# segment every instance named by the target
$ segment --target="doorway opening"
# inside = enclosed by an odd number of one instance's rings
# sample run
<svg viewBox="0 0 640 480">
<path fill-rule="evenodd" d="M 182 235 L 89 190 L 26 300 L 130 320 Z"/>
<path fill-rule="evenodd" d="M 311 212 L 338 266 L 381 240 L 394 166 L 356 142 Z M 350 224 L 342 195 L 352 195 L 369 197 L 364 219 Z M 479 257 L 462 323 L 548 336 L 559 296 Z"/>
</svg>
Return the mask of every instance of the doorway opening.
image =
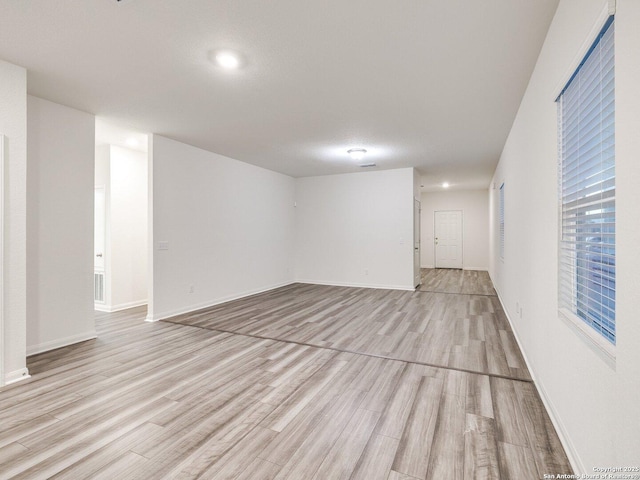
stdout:
<svg viewBox="0 0 640 480">
<path fill-rule="evenodd" d="M 148 213 L 148 136 L 96 118 L 94 259 L 94 308 L 99 311 L 112 312 L 148 304 L 148 287 L 147 255 L 149 226 Z"/>
</svg>

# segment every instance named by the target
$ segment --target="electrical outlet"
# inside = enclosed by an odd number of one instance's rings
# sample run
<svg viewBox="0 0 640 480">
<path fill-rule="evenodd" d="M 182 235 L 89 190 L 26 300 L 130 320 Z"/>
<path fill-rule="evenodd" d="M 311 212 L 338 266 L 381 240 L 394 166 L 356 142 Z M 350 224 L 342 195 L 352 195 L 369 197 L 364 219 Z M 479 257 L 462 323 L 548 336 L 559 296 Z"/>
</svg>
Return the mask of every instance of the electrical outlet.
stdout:
<svg viewBox="0 0 640 480">
<path fill-rule="evenodd" d="M 365 269 L 365 276 L 368 276 L 369 274 L 369 273 L 368 269 Z"/>
<path fill-rule="evenodd" d="M 190 285 L 189 288 L 188 294 L 189 292 L 189 294 L 193 294 L 195 292 L 194 285 Z"/>
</svg>

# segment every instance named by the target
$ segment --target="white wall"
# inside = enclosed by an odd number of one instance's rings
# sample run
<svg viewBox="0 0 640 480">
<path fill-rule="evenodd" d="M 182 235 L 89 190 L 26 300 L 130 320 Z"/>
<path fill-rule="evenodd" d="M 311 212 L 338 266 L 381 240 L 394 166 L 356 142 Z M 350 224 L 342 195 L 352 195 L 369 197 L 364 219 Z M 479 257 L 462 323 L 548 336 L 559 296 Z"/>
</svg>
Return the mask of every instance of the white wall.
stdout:
<svg viewBox="0 0 640 480">
<path fill-rule="evenodd" d="M 94 119 L 92 115 L 38 98 L 28 96 L 27 252 L 27 354 L 33 354 L 95 337 L 93 305 L 93 233 Z"/>
<path fill-rule="evenodd" d="M 122 147 L 112 146 L 111 151 L 110 233 L 111 245 L 111 300 L 113 309 L 145 304 L 147 300 L 147 246 L 148 240 L 147 203 L 147 154 Z"/>
<path fill-rule="evenodd" d="M 392 170 L 303 178 L 296 179 L 296 279 L 301 282 L 385 288 L 413 289 L 413 217 L 414 169 L 407 168 Z"/>
<path fill-rule="evenodd" d="M 153 256 L 149 320 L 155 320 L 287 284 L 293 281 L 292 257 L 294 234 L 294 178 L 257 167 L 155 135 L 150 138 L 150 167 L 152 199 L 152 226 Z M 168 242 L 168 250 L 159 250 L 159 242 Z"/>
<path fill-rule="evenodd" d="M 436 211 L 459 210 L 463 211 L 463 268 L 467 270 L 488 270 L 489 264 L 489 200 L 487 190 L 452 190 L 440 192 L 422 192 L 421 203 L 421 228 L 422 232 L 421 255 L 421 264 L 423 268 L 434 268 L 435 255 L 434 248 L 434 216 Z"/>
<path fill-rule="evenodd" d="M 635 0 L 618 0 L 616 19 L 616 108 L 617 304 L 617 336 L 616 357 L 613 365 L 558 315 L 558 281 L 557 126 L 555 96 L 598 29 L 598 18 L 606 6 L 604 0 L 561 0 L 560 4 L 503 152 L 493 180 L 498 184 L 505 181 L 505 262 L 498 258 L 497 190 L 490 190 L 491 226 L 491 252 L 490 273 L 523 348 L 539 389 L 558 427 L 578 473 L 593 473 L 593 467 L 637 466 L 640 452 L 640 347 L 640 322 L 637 314 L 640 296 L 637 286 L 640 269 L 638 206 L 640 202 L 640 139 L 640 61 L 640 3 Z M 522 318 L 516 314 L 516 301 L 522 305 Z"/>
<path fill-rule="evenodd" d="M 26 182 L 27 118 L 26 69 L 0 60 L 0 134 L 5 135 L 4 155 L 5 159 L 3 244 L 4 250 L 3 267 L 4 271 L 3 288 L 3 315 L 2 349 L 4 381 L 8 383 L 29 377 L 26 367 Z"/>
<path fill-rule="evenodd" d="M 96 186 L 104 186 L 106 203 L 105 281 L 106 293 L 104 305 L 95 305 L 98 310 L 115 311 L 147 303 L 147 282 L 148 232 L 147 211 L 148 207 L 147 188 L 147 154 L 145 153 L 117 146 L 101 145 L 96 148 Z"/>
</svg>

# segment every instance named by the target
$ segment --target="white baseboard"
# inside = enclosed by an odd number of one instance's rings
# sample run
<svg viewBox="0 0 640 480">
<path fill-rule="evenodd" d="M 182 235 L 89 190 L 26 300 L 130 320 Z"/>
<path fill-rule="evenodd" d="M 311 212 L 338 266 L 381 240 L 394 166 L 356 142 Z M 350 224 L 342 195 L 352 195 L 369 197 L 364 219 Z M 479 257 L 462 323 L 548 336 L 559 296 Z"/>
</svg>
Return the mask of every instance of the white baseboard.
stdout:
<svg viewBox="0 0 640 480">
<path fill-rule="evenodd" d="M 486 267 L 463 266 L 463 270 L 476 271 L 488 271 L 488 268 Z M 429 269 L 433 269 L 436 267 L 433 265 L 421 265 L 420 269 L 421 268 Z"/>
<path fill-rule="evenodd" d="M 94 304 L 94 310 L 104 312 L 111 313 L 145 305 L 148 303 L 146 299 L 142 300 L 134 301 L 131 302 L 115 305 Z"/>
<path fill-rule="evenodd" d="M 153 313 L 152 315 L 148 315 L 145 320 L 147 322 L 153 322 L 173 317 L 179 315 L 215 306 L 224 303 L 262 293 L 296 283 L 297 282 L 291 281 L 281 283 L 266 287 L 262 287 L 258 289 L 247 291 L 237 294 L 235 294 L 209 301 L 191 305 L 168 311 L 159 313 Z"/>
<path fill-rule="evenodd" d="M 585 473 L 589 473 L 581 462 L 570 436 L 557 412 L 551 399 L 547 394 L 543 384 L 537 378 L 516 329 L 503 300 L 500 292 L 489 271 L 489 274 L 506 317 L 510 325 L 517 343 L 519 347 L 532 378 L 536 389 L 548 413 L 574 472 L 579 476 Z"/>
<path fill-rule="evenodd" d="M 295 284 L 296 283 L 310 284 L 330 286 L 350 287 L 357 288 L 365 288 L 378 289 L 393 290 L 414 291 L 416 286 L 396 285 L 389 285 L 367 284 L 352 283 L 338 282 L 328 282 L 312 280 L 296 280 Z"/>
<path fill-rule="evenodd" d="M 215 306 L 220 304 L 258 294 L 286 286 L 296 283 L 312 284 L 334 286 L 340 286 L 360 288 L 388 289 L 395 290 L 414 291 L 416 287 L 376 285 L 360 284 L 349 284 L 337 282 L 322 282 L 314 281 L 296 280 L 245 292 L 198 304 L 190 305 L 190 306 L 165 312 L 148 315 L 145 320 L 147 322 L 153 322 L 173 317 L 179 315 Z"/>
<path fill-rule="evenodd" d="M 96 331 L 92 331 L 64 338 L 54 340 L 31 346 L 27 346 L 27 356 L 29 356 L 63 347 L 77 343 L 97 338 Z"/>
<path fill-rule="evenodd" d="M 32 376 L 30 376 L 27 368 L 24 368 L 10 372 L 5 375 L 5 385 L 9 385 L 15 383 L 29 379 Z"/>
<path fill-rule="evenodd" d="M 570 463 L 574 471 L 574 473 L 581 476 L 585 474 L 592 474 L 592 471 L 587 471 L 581 460 L 564 424 L 557 414 L 553 403 L 545 390 L 543 385 L 534 379 L 535 385 L 554 426 L 561 442 L 564 448 Z"/>
</svg>

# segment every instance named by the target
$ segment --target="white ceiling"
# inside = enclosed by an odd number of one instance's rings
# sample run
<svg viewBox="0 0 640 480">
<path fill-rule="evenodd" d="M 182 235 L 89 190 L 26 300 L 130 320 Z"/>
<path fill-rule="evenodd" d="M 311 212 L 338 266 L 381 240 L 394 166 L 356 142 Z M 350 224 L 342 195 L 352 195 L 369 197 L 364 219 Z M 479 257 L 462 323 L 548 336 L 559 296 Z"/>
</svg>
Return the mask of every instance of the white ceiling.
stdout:
<svg viewBox="0 0 640 480">
<path fill-rule="evenodd" d="M 345 151 L 350 147 L 363 147 L 370 151 L 364 162 L 375 162 L 379 168 L 418 167 L 427 191 L 445 180 L 459 188 L 487 188 L 559 0 L 325 0 L 319 1 L 265 0 L 1 0 L 0 5 L 0 58 L 28 69 L 28 93 L 92 113 L 113 124 L 121 124 L 138 131 L 155 133 L 295 177 L 359 171 Z M 208 52 L 223 47 L 241 52 L 246 63 L 240 71 L 225 72 L 209 63 Z"/>
<path fill-rule="evenodd" d="M 148 151 L 148 136 L 142 133 L 136 132 L 121 125 L 112 124 L 100 117 L 96 117 L 95 128 L 95 138 L 96 146 L 105 145 L 114 145 L 145 153 Z"/>
</svg>

